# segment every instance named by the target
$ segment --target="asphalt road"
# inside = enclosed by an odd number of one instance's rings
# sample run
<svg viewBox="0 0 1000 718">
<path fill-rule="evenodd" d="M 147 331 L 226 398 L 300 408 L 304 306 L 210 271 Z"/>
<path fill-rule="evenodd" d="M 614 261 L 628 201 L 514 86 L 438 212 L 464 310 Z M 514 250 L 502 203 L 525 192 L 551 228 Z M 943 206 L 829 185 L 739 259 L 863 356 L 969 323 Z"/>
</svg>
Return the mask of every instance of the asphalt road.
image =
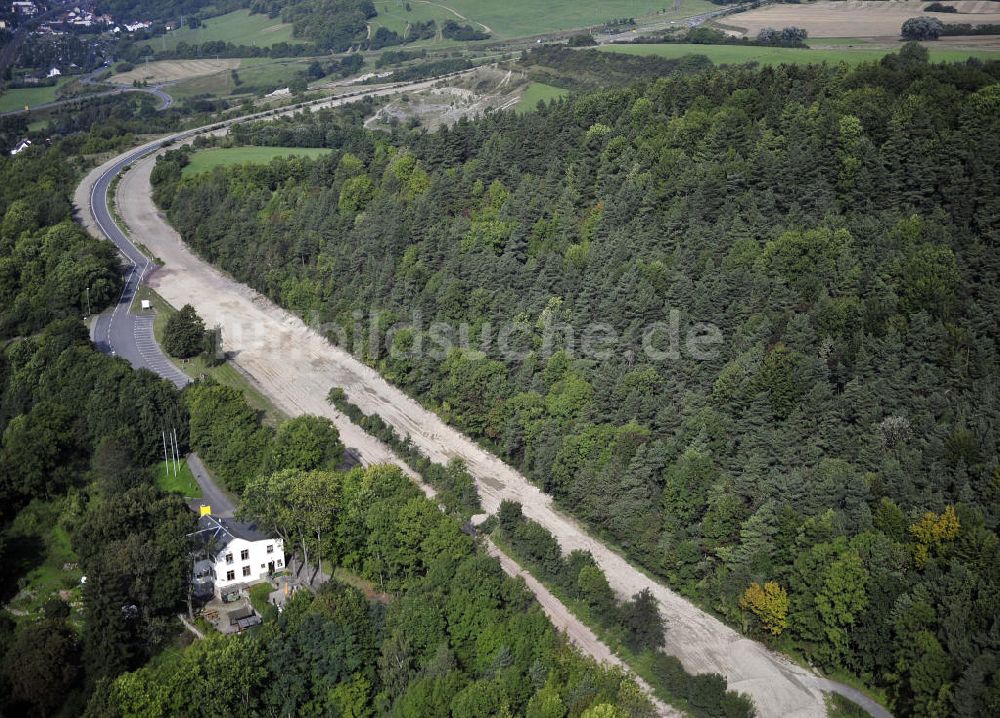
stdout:
<svg viewBox="0 0 1000 718">
<path fill-rule="evenodd" d="M 126 268 L 125 281 L 122 293 L 112 311 L 98 316 L 92 326 L 92 339 L 101 352 L 126 359 L 136 368 L 145 368 L 170 381 L 180 388 L 190 382 L 189 378 L 172 364 L 157 344 L 153 335 L 153 319 L 151 315 L 139 316 L 132 313 L 131 306 L 138 286 L 155 266 L 125 235 L 112 217 L 107 196 L 111 182 L 122 169 L 150 151 L 143 148 L 122 158 L 106 171 L 93 186 L 90 205 L 93 218 L 103 234 L 114 243 L 125 260 Z"/>
<path fill-rule="evenodd" d="M 219 487 L 211 476 L 198 456 L 192 453 L 188 455 L 186 461 L 202 491 L 202 497 L 193 501 L 192 505 L 196 507 L 203 504 L 210 506 L 213 515 L 223 518 L 230 518 L 234 516 L 236 508 L 236 504 L 233 498 Z"/>
<path fill-rule="evenodd" d="M 152 317 L 134 315 L 130 309 L 137 288 L 157 266 L 124 234 L 113 218 L 109 203 L 108 192 L 115 177 L 134 162 L 155 152 L 167 143 L 240 122 L 296 111 L 299 106 L 317 106 L 342 103 L 348 96 L 311 101 L 275 111 L 261 112 L 209 126 L 174 134 L 138 147 L 102 168 L 90 191 L 88 202 L 90 217 L 104 236 L 114 243 L 127 262 L 126 276 L 122 294 L 113 310 L 97 317 L 91 329 L 92 339 L 101 352 L 127 359 L 136 368 L 145 368 L 172 382 L 180 388 L 190 382 L 189 378 L 173 365 L 156 343 L 152 331 Z M 359 90 L 355 95 L 375 95 L 390 94 L 402 88 L 421 88 L 450 75 L 412 83 L 401 83 L 396 87 L 374 90 Z M 169 103 L 172 99 L 158 88 L 149 88 L 162 93 Z"/>
</svg>

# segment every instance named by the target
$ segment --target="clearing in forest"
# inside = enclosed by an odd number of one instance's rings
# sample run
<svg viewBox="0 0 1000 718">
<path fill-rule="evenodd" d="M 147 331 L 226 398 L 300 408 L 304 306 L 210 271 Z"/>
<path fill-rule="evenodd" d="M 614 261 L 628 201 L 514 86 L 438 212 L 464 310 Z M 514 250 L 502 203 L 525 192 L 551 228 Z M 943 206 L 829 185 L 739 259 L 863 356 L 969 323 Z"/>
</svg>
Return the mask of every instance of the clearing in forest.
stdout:
<svg viewBox="0 0 1000 718">
<path fill-rule="evenodd" d="M 215 167 L 242 164 L 265 164 L 278 157 L 296 156 L 309 158 L 313 158 L 327 154 L 332 150 L 326 148 L 294 147 L 239 146 L 239 147 L 207 149 L 195 152 L 191 157 L 191 161 L 183 170 L 184 177 L 199 173 L 209 171 Z"/>
</svg>

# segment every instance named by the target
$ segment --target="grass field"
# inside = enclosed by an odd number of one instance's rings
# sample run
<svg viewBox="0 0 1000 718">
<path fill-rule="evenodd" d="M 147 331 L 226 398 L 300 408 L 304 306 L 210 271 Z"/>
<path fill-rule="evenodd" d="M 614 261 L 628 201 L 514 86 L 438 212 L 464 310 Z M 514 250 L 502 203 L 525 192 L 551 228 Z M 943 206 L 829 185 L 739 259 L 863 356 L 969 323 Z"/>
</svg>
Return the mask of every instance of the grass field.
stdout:
<svg viewBox="0 0 1000 718">
<path fill-rule="evenodd" d="M 681 0 L 680 10 L 673 10 L 673 3 L 660 0 L 605 0 L 599 3 L 585 3 L 578 0 L 549 0 L 542 2 L 527 0 L 510 0 L 502 3 L 490 0 L 409 0 L 411 11 L 407 14 L 403 0 L 381 0 L 376 3 L 376 8 L 384 19 L 376 18 L 373 23 L 383 22 L 388 28 L 401 31 L 408 17 L 418 20 L 435 19 L 439 24 L 448 19 L 480 27 L 485 26 L 495 39 L 506 39 L 602 24 L 615 18 L 656 16 L 657 20 L 686 17 L 719 8 L 707 0 Z"/>
<path fill-rule="evenodd" d="M 898 48 L 873 49 L 845 47 L 841 49 L 808 49 L 743 46 L 679 44 L 650 44 L 646 45 L 606 45 L 601 47 L 600 51 L 639 55 L 653 55 L 666 58 L 677 58 L 685 55 L 700 54 L 707 56 L 716 64 L 739 64 L 754 61 L 764 64 L 803 64 L 827 62 L 833 64 L 844 62 L 852 64 L 878 59 Z M 931 61 L 939 62 L 964 60 L 970 57 L 985 59 L 1000 59 L 1000 51 L 983 50 L 940 49 L 929 43 Z"/>
<path fill-rule="evenodd" d="M 297 43 L 303 41 L 292 38 L 292 25 L 283 23 L 278 19 L 273 19 L 263 14 L 250 14 L 249 10 L 238 10 L 227 14 L 205 20 L 202 27 L 194 29 L 184 27 L 149 41 L 152 48 L 157 51 L 174 49 L 180 42 L 196 45 L 211 41 L 223 41 L 238 45 L 265 47 L 281 42 Z"/>
<path fill-rule="evenodd" d="M 61 78 L 55 86 L 15 89 L 4 91 L 0 98 L 0 112 L 22 110 L 26 104 L 31 108 L 37 105 L 55 101 L 57 97 L 57 92 L 73 78 Z"/>
<path fill-rule="evenodd" d="M 515 108 L 518 113 L 529 112 L 535 110 L 539 101 L 547 101 L 565 96 L 569 91 L 539 82 L 532 82 L 527 88 Z"/>
<path fill-rule="evenodd" d="M 442 24 L 449 19 L 459 20 L 456 16 L 440 5 L 436 4 L 416 2 L 410 1 L 410 11 L 406 10 L 405 4 L 395 0 L 375 0 L 374 4 L 378 15 L 369 22 L 373 31 L 379 27 L 385 27 L 402 35 L 410 23 L 434 20 L 437 24 L 439 31 Z M 439 32 L 435 39 L 416 43 L 408 44 L 406 50 L 415 47 L 425 47 L 431 45 L 460 45 L 456 41 L 442 39 Z"/>
<path fill-rule="evenodd" d="M 324 148 L 272 147 L 245 146 L 241 147 L 207 149 L 196 152 L 192 155 L 190 164 L 183 169 L 183 176 L 189 176 L 199 173 L 209 171 L 216 167 L 247 163 L 260 164 L 266 164 L 276 157 L 297 156 L 312 158 L 328 154 L 331 150 Z"/>
<path fill-rule="evenodd" d="M 201 498 L 202 492 L 185 460 L 182 457 L 177 466 L 176 476 L 173 462 L 160 462 L 153 468 L 156 484 L 162 491 L 178 493 L 189 498 Z"/>
</svg>

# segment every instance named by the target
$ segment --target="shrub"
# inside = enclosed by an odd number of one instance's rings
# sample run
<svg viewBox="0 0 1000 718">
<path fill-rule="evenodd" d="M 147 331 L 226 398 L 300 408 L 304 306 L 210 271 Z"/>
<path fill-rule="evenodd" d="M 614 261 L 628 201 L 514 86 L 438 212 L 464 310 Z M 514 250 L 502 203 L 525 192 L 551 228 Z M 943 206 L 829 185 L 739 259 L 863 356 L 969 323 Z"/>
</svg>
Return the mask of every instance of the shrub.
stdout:
<svg viewBox="0 0 1000 718">
<path fill-rule="evenodd" d="M 901 30 L 901 34 L 904 39 L 911 40 L 937 40 L 942 33 L 943 29 L 943 24 L 938 18 L 916 17 L 906 20 L 903 24 Z"/>
</svg>

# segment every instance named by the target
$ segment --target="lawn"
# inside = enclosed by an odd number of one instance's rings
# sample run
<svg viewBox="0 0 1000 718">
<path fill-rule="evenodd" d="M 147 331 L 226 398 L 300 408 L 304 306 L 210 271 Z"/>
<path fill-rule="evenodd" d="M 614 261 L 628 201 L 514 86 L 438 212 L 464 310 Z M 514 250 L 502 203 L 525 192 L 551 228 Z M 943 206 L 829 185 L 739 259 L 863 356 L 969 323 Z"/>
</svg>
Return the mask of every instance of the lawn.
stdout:
<svg viewBox="0 0 1000 718">
<path fill-rule="evenodd" d="M 535 110 L 539 101 L 547 102 L 553 99 L 557 99 L 568 94 L 567 90 L 538 82 L 532 82 L 525 91 L 515 108 L 518 113 L 529 112 Z"/>
<path fill-rule="evenodd" d="M 4 91 L 0 98 L 0 112 L 22 110 L 26 104 L 30 107 L 55 101 L 59 90 L 73 78 L 61 78 L 56 85 L 51 86 L 15 89 Z"/>
<path fill-rule="evenodd" d="M 298 43 L 303 41 L 292 38 L 292 25 L 283 23 L 277 18 L 272 19 L 265 14 L 250 14 L 249 10 L 238 10 L 227 14 L 205 20 L 202 27 L 194 29 L 186 27 L 170 32 L 159 38 L 155 38 L 149 41 L 155 51 L 172 50 L 181 42 L 196 45 L 212 41 L 223 41 L 238 45 L 268 47 L 279 42 Z"/>
<path fill-rule="evenodd" d="M 856 49 L 850 48 L 825 50 L 728 45 L 678 44 L 609 45 L 601 46 L 600 51 L 639 55 L 654 55 L 666 58 L 678 58 L 686 55 L 699 54 L 707 56 L 716 64 L 739 64 L 756 61 L 762 64 L 803 64 L 824 62 L 835 64 L 844 61 L 852 64 L 879 59 L 893 50 L 889 49 Z M 948 49 L 942 50 L 930 47 L 930 57 L 933 62 L 961 61 L 971 57 L 983 59 L 1000 59 L 1000 51 L 983 51 Z"/>
<path fill-rule="evenodd" d="M 183 169 L 183 175 L 188 176 L 212 170 L 216 167 L 247 163 L 258 164 L 265 164 L 278 157 L 298 156 L 309 158 L 314 158 L 327 154 L 331 151 L 326 148 L 272 147 L 244 146 L 240 147 L 206 149 L 194 153 L 191 158 L 191 162 Z"/>
<path fill-rule="evenodd" d="M 185 497 L 192 498 L 200 498 L 203 494 L 183 456 L 175 466 L 174 461 L 157 463 L 152 469 L 157 487 L 166 492 L 178 493 Z"/>
</svg>

